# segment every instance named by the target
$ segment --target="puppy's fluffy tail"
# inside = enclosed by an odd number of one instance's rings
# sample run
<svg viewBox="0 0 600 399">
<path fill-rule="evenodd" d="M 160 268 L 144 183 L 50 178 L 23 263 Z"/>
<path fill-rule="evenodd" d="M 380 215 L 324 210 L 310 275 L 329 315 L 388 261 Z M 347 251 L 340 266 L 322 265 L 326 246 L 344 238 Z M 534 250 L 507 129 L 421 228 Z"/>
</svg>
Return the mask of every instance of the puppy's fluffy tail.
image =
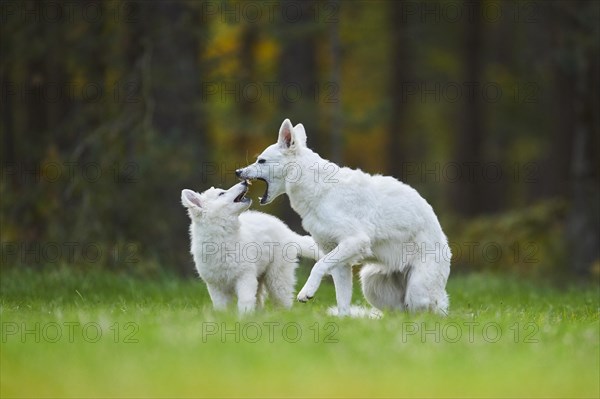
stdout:
<svg viewBox="0 0 600 399">
<path fill-rule="evenodd" d="M 318 245 L 310 235 L 303 236 L 295 234 L 293 239 L 293 243 L 298 245 L 297 246 L 300 250 L 299 256 L 316 260 L 318 260 L 324 255 Z"/>
</svg>

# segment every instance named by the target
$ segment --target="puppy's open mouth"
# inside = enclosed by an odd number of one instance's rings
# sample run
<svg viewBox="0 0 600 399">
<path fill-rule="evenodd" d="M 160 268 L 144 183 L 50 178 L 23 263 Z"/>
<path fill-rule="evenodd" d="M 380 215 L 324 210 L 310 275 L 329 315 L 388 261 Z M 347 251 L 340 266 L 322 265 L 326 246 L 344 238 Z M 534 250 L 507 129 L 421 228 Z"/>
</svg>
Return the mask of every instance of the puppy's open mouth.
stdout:
<svg viewBox="0 0 600 399">
<path fill-rule="evenodd" d="M 248 187 L 251 183 L 247 180 L 245 180 L 244 183 L 244 190 L 235 198 L 233 202 L 236 203 L 241 203 L 239 202 L 246 203 L 252 200 L 249 200 L 251 199 L 245 197 L 245 196 L 248 191 Z"/>
<path fill-rule="evenodd" d="M 266 204 L 268 199 L 269 184 L 267 180 L 263 178 L 257 178 L 257 180 L 260 180 L 264 182 L 266 186 L 265 191 L 262 197 L 259 197 L 260 203 L 262 205 Z"/>
</svg>

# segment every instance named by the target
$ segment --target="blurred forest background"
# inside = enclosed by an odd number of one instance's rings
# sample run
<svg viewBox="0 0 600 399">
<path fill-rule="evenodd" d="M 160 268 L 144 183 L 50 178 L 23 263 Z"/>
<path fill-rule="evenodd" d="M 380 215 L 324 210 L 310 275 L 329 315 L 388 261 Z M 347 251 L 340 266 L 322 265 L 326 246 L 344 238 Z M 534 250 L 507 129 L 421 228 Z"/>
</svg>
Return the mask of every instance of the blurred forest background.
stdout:
<svg viewBox="0 0 600 399">
<path fill-rule="evenodd" d="M 252 162 L 264 147 L 274 142 L 283 118 L 306 126 L 309 146 L 328 159 L 373 173 L 390 174 L 415 187 L 433 205 L 452 244 L 454 270 L 509 270 L 527 274 L 597 278 L 600 273 L 599 41 L 600 2 L 593 1 L 204 1 L 0 1 L 1 158 L 1 222 L 2 268 L 54 265 L 83 268 L 95 267 L 151 275 L 167 271 L 193 275 L 188 236 L 188 217 L 179 200 L 183 187 L 202 191 L 212 185 L 226 187 L 235 183 L 234 169 Z M 284 196 L 261 210 L 276 214 L 300 232 L 299 220 Z M 260 181 L 253 186 L 252 198 L 263 194 Z"/>
</svg>

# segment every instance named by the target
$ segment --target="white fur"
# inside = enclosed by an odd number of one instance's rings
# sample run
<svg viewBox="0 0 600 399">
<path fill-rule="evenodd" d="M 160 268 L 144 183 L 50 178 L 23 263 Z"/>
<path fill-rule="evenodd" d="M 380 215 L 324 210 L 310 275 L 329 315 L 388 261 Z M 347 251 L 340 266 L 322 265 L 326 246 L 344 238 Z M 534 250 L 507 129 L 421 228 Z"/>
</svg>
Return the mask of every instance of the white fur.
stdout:
<svg viewBox="0 0 600 399">
<path fill-rule="evenodd" d="M 306 134 L 301 124 L 294 127 L 287 118 L 281 126 L 277 143 L 270 146 L 259 155 L 256 163 L 237 171 L 239 177 L 246 179 L 263 179 L 269 184 L 260 204 L 268 203 L 281 194 L 287 193 L 292 207 L 302 218 L 303 226 L 327 254 L 316 263 L 305 285 L 297 297 L 303 303 L 314 296 L 324 275 L 330 273 L 334 280 L 339 315 L 349 314 L 352 290 L 352 265 L 362 264 L 361 279 L 363 294 L 370 304 L 379 309 L 418 311 L 431 311 L 445 315 L 449 304 L 445 288 L 450 269 L 450 252 L 445 235 L 431 206 L 411 187 L 391 177 L 369 174 L 333 164 L 306 147 Z"/>
<path fill-rule="evenodd" d="M 347 316 L 351 318 L 362 318 L 379 319 L 383 318 L 383 313 L 375 308 L 368 308 L 361 306 L 351 305 L 347 313 L 340 314 L 338 307 L 331 307 L 327 309 L 327 314 L 330 316 Z"/>
<path fill-rule="evenodd" d="M 243 313 L 254 311 L 257 305 L 262 305 L 267 293 L 277 305 L 287 308 L 292 306 L 295 281 L 295 270 L 297 266 L 297 256 L 307 256 L 314 259 L 318 258 L 317 246 L 311 236 L 300 236 L 289 229 L 285 223 L 273 216 L 253 211 L 247 211 L 252 201 L 244 197 L 242 201 L 234 202 L 234 199 L 247 190 L 245 183 L 240 183 L 227 190 L 212 188 L 200 194 L 190 190 L 182 190 L 182 203 L 188 210 L 190 218 L 191 252 L 199 275 L 206 283 L 214 308 L 220 310 L 225 309 L 236 295 L 238 302 L 238 312 Z"/>
</svg>

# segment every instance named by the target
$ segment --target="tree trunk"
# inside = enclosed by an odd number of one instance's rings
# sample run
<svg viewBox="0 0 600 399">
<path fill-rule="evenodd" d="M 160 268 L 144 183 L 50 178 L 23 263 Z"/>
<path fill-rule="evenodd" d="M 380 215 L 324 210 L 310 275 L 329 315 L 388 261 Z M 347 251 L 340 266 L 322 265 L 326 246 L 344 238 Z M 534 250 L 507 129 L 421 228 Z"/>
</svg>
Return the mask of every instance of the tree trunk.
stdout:
<svg viewBox="0 0 600 399">
<path fill-rule="evenodd" d="M 282 20 L 280 29 L 281 39 L 281 50 L 279 62 L 279 84 L 288 95 L 282 95 L 280 103 L 281 115 L 280 119 L 289 118 L 293 124 L 302 123 L 305 127 L 308 137 L 308 145 L 316 151 L 326 155 L 325 147 L 328 141 L 318 133 L 318 118 L 317 105 L 315 99 L 315 89 L 318 83 L 317 76 L 316 51 L 315 45 L 316 37 L 313 21 L 312 7 L 317 7 L 316 3 L 312 1 L 293 2 L 302 8 L 301 17 L 296 21 Z M 301 220 L 287 202 L 283 206 L 283 217 L 291 228 L 297 231 L 301 230 Z M 296 88 L 300 89 L 301 96 L 295 96 Z"/>
<path fill-rule="evenodd" d="M 391 57 L 391 67 L 390 90 L 391 104 L 390 121 L 388 129 L 388 173 L 399 178 L 403 178 L 403 167 L 408 162 L 406 132 L 404 132 L 407 103 L 404 93 L 410 74 L 410 57 L 411 51 L 408 20 L 404 18 L 405 7 L 404 0 L 390 3 Z"/>
<path fill-rule="evenodd" d="M 475 95 L 464 97 L 464 109 L 462 117 L 461 130 L 458 135 L 456 154 L 456 161 L 461 167 L 462 175 L 453 186 L 452 196 L 455 210 L 462 216 L 473 216 L 479 214 L 484 208 L 482 197 L 482 180 L 479 173 L 468 173 L 473 170 L 481 170 L 484 130 L 483 108 L 480 93 L 480 86 L 482 74 L 482 55 L 483 29 L 481 15 L 481 2 L 472 2 L 473 16 L 466 24 L 464 48 L 465 74 L 465 82 L 476 85 Z"/>
<path fill-rule="evenodd" d="M 567 222 L 568 248 L 572 271 L 581 276 L 587 276 L 593 264 L 600 262 L 600 197 L 600 185 L 598 137 L 600 132 L 597 110 L 600 103 L 598 88 L 600 83 L 598 73 L 600 66 L 598 58 L 598 41 L 586 45 L 584 41 L 578 40 L 580 36 L 591 37 L 598 28 L 586 24 L 584 17 L 574 20 L 576 36 L 573 38 L 578 48 L 570 54 L 571 61 L 575 64 L 571 81 L 574 94 L 571 107 L 575 118 L 572 127 L 572 153 L 571 164 L 568 172 L 571 180 L 570 191 L 571 206 Z M 567 5 L 572 8 L 570 14 L 575 15 L 598 14 L 597 3 L 576 3 Z"/>
<path fill-rule="evenodd" d="M 552 104 L 552 113 L 554 122 L 552 131 L 550 133 L 550 148 L 545 159 L 541 160 L 540 170 L 547 171 L 541 174 L 541 185 L 540 190 L 532 195 L 535 199 L 548 198 L 567 198 L 570 194 L 571 170 L 573 151 L 571 151 L 574 133 L 573 128 L 576 123 L 576 116 L 572 101 L 576 97 L 573 71 L 565 69 L 566 59 L 573 57 L 565 55 L 568 51 L 564 44 L 568 39 L 568 34 L 563 26 L 569 23 L 565 17 L 566 11 L 563 7 L 569 4 L 549 3 L 545 9 L 549 18 L 544 19 L 547 23 L 546 28 L 551 33 L 551 44 L 554 48 L 547 50 L 559 61 L 553 62 L 554 82 L 555 87 L 552 94 L 555 100 Z"/>
<path fill-rule="evenodd" d="M 200 76 L 205 76 L 199 60 L 205 38 L 206 27 L 202 13 L 202 3 L 161 1 L 143 3 L 143 11 L 148 17 L 144 19 L 146 47 L 146 60 L 144 84 L 149 85 L 149 89 L 144 87 L 146 106 L 146 123 L 155 136 L 150 139 L 152 145 L 177 143 L 179 154 L 173 154 L 183 164 L 187 163 L 195 165 L 189 177 L 190 181 L 200 182 L 202 175 L 202 164 L 208 162 L 206 118 L 201 100 Z M 185 254 L 185 243 L 174 247 L 168 242 L 158 242 L 153 250 L 170 259 L 179 260 L 175 262 L 182 274 L 190 274 L 190 270 L 181 254 Z M 173 190 L 179 189 L 182 182 L 165 170 L 156 168 L 155 173 L 164 174 L 163 178 L 171 179 L 155 187 L 153 195 L 168 197 L 173 196 Z M 161 214 L 166 218 L 183 218 L 180 205 L 176 201 L 172 201 L 161 209 Z M 166 229 L 166 224 L 160 227 Z"/>
<path fill-rule="evenodd" d="M 252 129 L 248 129 L 248 126 L 253 126 L 253 118 L 255 115 L 254 111 L 255 107 L 251 99 L 251 94 L 244 95 L 244 88 L 249 87 L 256 82 L 256 61 L 254 55 L 255 48 L 258 38 L 258 31 L 255 23 L 245 25 L 241 34 L 240 63 L 240 72 L 239 81 L 241 89 L 240 101 L 236 101 L 240 118 L 236 123 L 237 128 L 236 137 L 237 147 L 243 154 L 241 159 L 244 159 L 246 152 L 250 146 Z"/>
<path fill-rule="evenodd" d="M 197 137 L 203 133 L 198 131 L 198 116 L 193 103 L 200 95 L 197 38 L 187 30 L 199 25 L 196 11 L 190 12 L 186 3 L 162 2 L 144 4 L 151 15 L 150 21 L 154 21 L 154 26 L 149 26 L 152 51 L 151 67 L 152 73 L 152 98 L 155 104 L 152 121 L 155 129 L 161 134 L 166 134 L 181 138 Z M 196 143 L 200 141 L 195 139 Z"/>
<path fill-rule="evenodd" d="M 331 62 L 332 67 L 330 84 L 337 90 L 337 98 L 333 99 L 331 111 L 331 121 L 330 125 L 331 143 L 331 153 L 330 160 L 335 163 L 342 165 L 343 144 L 342 135 L 343 124 L 342 117 L 341 88 L 341 64 L 342 52 L 339 31 L 339 22 L 331 23 L 330 28 Z M 340 10 L 340 2 L 335 0 L 331 2 L 336 10 Z"/>
<path fill-rule="evenodd" d="M 2 150 L 1 154 L 3 163 L 2 167 L 7 171 L 15 165 L 16 159 L 15 155 L 16 151 L 14 118 L 13 115 L 13 95 L 3 95 L 0 110 L 0 118 L 2 121 Z M 8 77 L 10 76 L 10 69 L 4 65 L 0 69 L 0 89 L 2 93 L 8 93 L 8 88 L 13 84 Z M 15 173 L 10 175 L 10 181 L 13 189 L 16 189 L 18 182 L 17 173 Z M 4 174 L 1 178 L 5 178 Z"/>
<path fill-rule="evenodd" d="M 280 107 L 282 111 L 282 119 L 289 118 L 293 124 L 301 123 L 305 126 L 311 147 L 318 152 L 325 153 L 325 148 L 328 143 L 318 132 L 318 126 L 317 103 L 315 98 L 318 81 L 317 74 L 316 51 L 316 37 L 313 19 L 313 8 L 319 6 L 313 1 L 296 2 L 285 0 L 300 6 L 302 10 L 301 16 L 297 19 L 292 20 L 287 18 L 281 22 L 281 29 L 282 47 L 279 62 L 279 82 L 285 95 L 281 95 Z"/>
</svg>

